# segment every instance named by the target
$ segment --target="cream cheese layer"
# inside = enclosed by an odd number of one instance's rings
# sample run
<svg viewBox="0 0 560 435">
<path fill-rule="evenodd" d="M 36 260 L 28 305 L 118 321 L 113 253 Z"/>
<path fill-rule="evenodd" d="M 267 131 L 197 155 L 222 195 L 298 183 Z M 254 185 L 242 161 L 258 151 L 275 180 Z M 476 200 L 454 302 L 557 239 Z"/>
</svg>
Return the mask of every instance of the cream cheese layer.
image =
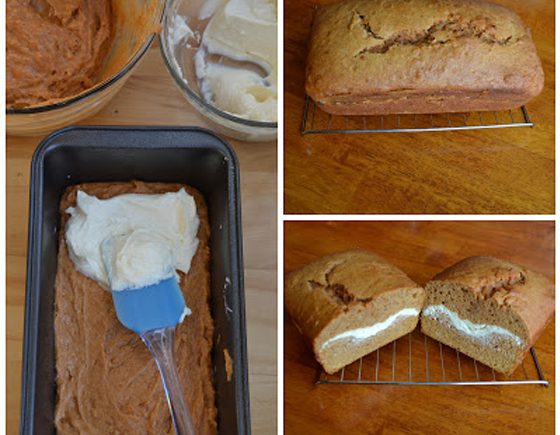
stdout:
<svg viewBox="0 0 560 435">
<path fill-rule="evenodd" d="M 497 339 L 509 339 L 519 346 L 523 346 L 524 342 L 520 337 L 505 328 L 495 325 L 475 323 L 463 318 L 459 317 L 457 313 L 448 309 L 446 306 L 440 304 L 427 306 L 423 311 L 422 315 L 439 321 L 443 320 L 462 334 L 481 342 L 491 342 Z"/>
<path fill-rule="evenodd" d="M 78 271 L 98 282 L 102 287 L 116 291 L 147 286 L 173 276 L 179 279 L 176 269 L 188 274 L 192 259 L 198 247 L 197 235 L 199 222 L 194 198 L 183 189 L 177 192 L 158 194 L 122 194 L 109 199 L 100 199 L 78 190 L 76 206 L 66 210 L 71 216 L 66 225 L 66 240 L 70 256 Z"/>
<path fill-rule="evenodd" d="M 415 308 L 405 308 L 398 312 L 393 314 L 383 321 L 374 324 L 370 326 L 348 330 L 326 340 L 321 347 L 322 349 L 327 347 L 338 341 L 349 339 L 353 341 L 353 342 L 368 339 L 385 330 L 398 321 L 411 317 L 415 317 L 419 315 L 419 310 Z"/>
</svg>

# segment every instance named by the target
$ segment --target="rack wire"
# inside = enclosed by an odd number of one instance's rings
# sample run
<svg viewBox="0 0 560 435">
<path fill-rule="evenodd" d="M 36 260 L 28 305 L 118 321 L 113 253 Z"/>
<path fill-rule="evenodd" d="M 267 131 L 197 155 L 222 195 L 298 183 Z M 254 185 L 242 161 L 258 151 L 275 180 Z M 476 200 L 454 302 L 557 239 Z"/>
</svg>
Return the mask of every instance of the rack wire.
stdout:
<svg viewBox="0 0 560 435">
<path fill-rule="evenodd" d="M 362 358 L 331 376 L 319 369 L 316 384 L 415 385 L 443 386 L 448 385 L 506 385 L 537 384 L 548 387 L 549 383 L 545 377 L 534 349 L 530 348 L 530 353 L 512 375 L 505 376 L 467 356 L 428 337 L 417 329 L 407 335 Z"/>
<path fill-rule="evenodd" d="M 480 112 L 415 115 L 414 114 L 367 116 L 346 116 L 332 115 L 322 111 L 310 97 L 306 96 L 301 129 L 301 134 L 325 134 L 344 133 L 348 134 L 363 133 L 391 133 L 453 131 L 502 128 L 521 127 L 533 127 L 534 123 L 530 119 L 527 109 L 523 106 L 516 110 Z"/>
</svg>

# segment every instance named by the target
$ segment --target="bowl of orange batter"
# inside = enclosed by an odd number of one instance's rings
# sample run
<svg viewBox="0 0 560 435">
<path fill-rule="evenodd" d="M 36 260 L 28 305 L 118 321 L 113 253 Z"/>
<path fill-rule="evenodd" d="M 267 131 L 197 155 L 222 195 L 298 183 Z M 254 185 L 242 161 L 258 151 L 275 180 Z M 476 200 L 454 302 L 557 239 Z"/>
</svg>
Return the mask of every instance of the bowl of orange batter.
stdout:
<svg viewBox="0 0 560 435">
<path fill-rule="evenodd" d="M 72 124 L 97 112 L 109 101 L 124 84 L 149 47 L 159 29 L 164 10 L 164 0 L 8 0 L 6 8 L 6 93 L 7 133 L 15 135 L 32 135 L 43 134 L 65 125 Z"/>
</svg>

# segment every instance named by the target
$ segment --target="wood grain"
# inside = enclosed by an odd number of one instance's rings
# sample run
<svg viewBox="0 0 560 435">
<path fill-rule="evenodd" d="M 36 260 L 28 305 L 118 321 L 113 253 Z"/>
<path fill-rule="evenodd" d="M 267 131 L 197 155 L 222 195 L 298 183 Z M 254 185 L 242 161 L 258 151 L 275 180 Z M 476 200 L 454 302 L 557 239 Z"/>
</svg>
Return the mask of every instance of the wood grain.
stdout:
<svg viewBox="0 0 560 435">
<path fill-rule="evenodd" d="M 252 428 L 254 433 L 276 434 L 276 306 L 276 212 L 277 149 L 275 143 L 242 143 L 225 138 L 232 144 L 239 159 L 241 170 L 246 303 Z M 29 175 L 31 156 L 42 137 L 25 138 L 7 137 L 7 371 L 8 375 L 7 434 L 18 434 L 20 403 L 20 381 L 26 261 Z M 189 105 L 173 83 L 163 64 L 158 48 L 154 45 L 121 91 L 98 115 L 85 121 L 84 124 L 146 125 L 207 125 L 203 118 Z"/>
<path fill-rule="evenodd" d="M 285 172 L 284 200 L 286 213 L 527 213 L 554 214 L 554 94 L 555 78 L 554 55 L 554 2 L 546 0 L 494 0 L 514 9 L 530 27 L 545 71 L 545 90 L 527 105 L 531 118 L 536 124 L 534 128 L 516 128 L 459 132 L 352 135 L 300 135 L 300 127 L 304 103 L 304 72 L 307 41 L 315 5 L 339 0 L 285 0 L 285 145 L 284 150 Z"/>
<path fill-rule="evenodd" d="M 546 377 L 550 382 L 550 388 L 534 385 L 521 386 L 431 387 L 424 386 L 356 385 L 315 385 L 318 364 L 286 313 L 284 335 L 284 395 L 284 421 L 286 434 L 404 434 L 516 434 L 520 433 L 547 434 L 554 432 L 555 365 L 554 356 L 554 322 L 548 326 L 535 347 Z M 554 222 L 284 222 L 285 243 L 284 250 L 285 272 L 289 272 L 320 256 L 342 250 L 360 248 L 372 250 L 397 265 L 418 283 L 424 284 L 437 272 L 463 258 L 472 255 L 488 254 L 508 259 L 550 276 L 554 277 Z"/>
</svg>

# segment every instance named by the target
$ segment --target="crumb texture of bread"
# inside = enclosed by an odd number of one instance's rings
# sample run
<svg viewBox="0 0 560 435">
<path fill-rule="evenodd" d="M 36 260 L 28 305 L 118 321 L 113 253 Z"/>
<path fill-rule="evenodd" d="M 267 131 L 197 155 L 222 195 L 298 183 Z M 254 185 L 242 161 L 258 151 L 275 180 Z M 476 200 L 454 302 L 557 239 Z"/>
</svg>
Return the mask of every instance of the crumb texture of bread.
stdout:
<svg viewBox="0 0 560 435">
<path fill-rule="evenodd" d="M 358 250 L 338 253 L 317 259 L 300 269 L 291 273 L 286 277 L 285 290 L 285 306 L 292 319 L 313 349 L 316 358 L 328 373 L 333 373 L 348 364 L 393 340 L 413 330 L 416 326 L 425 297 L 424 290 L 410 279 L 404 272 L 375 254 L 365 251 Z"/>
<path fill-rule="evenodd" d="M 57 396 L 55 423 L 58 434 L 107 434 L 111 433 L 132 434 L 170 434 L 174 433 L 164 392 L 155 362 L 139 337 L 121 325 L 114 311 L 111 295 L 94 281 L 77 272 L 69 257 L 64 237 L 64 227 L 69 216 L 64 211 L 75 204 L 77 190 L 105 199 L 124 193 L 154 194 L 177 191 L 182 188 L 194 196 L 200 220 L 198 248 L 187 276 L 180 271 L 181 281 L 180 286 L 192 314 L 176 327 L 175 360 L 195 427 L 198 434 L 215 434 L 217 413 L 212 370 L 213 321 L 210 312 L 209 238 L 210 234 L 207 209 L 202 195 L 191 187 L 180 184 L 132 182 L 88 183 L 69 187 L 64 193 L 60 204 L 61 224 L 55 294 L 55 353 Z"/>
<path fill-rule="evenodd" d="M 519 107 L 540 93 L 544 85 L 544 73 L 529 30 L 514 12 L 500 5 L 478 0 L 348 0 L 318 8 L 312 26 L 306 70 L 306 93 L 328 113 L 347 115 L 368 115 L 398 113 L 426 113 L 459 112 L 478 110 L 503 110 Z"/>
<path fill-rule="evenodd" d="M 555 285 L 543 275 L 507 261 L 487 256 L 468 257 L 438 274 L 426 285 L 426 302 L 421 318 L 422 331 L 427 335 L 466 354 L 471 357 L 503 373 L 510 374 L 516 369 L 555 314 Z"/>
</svg>

